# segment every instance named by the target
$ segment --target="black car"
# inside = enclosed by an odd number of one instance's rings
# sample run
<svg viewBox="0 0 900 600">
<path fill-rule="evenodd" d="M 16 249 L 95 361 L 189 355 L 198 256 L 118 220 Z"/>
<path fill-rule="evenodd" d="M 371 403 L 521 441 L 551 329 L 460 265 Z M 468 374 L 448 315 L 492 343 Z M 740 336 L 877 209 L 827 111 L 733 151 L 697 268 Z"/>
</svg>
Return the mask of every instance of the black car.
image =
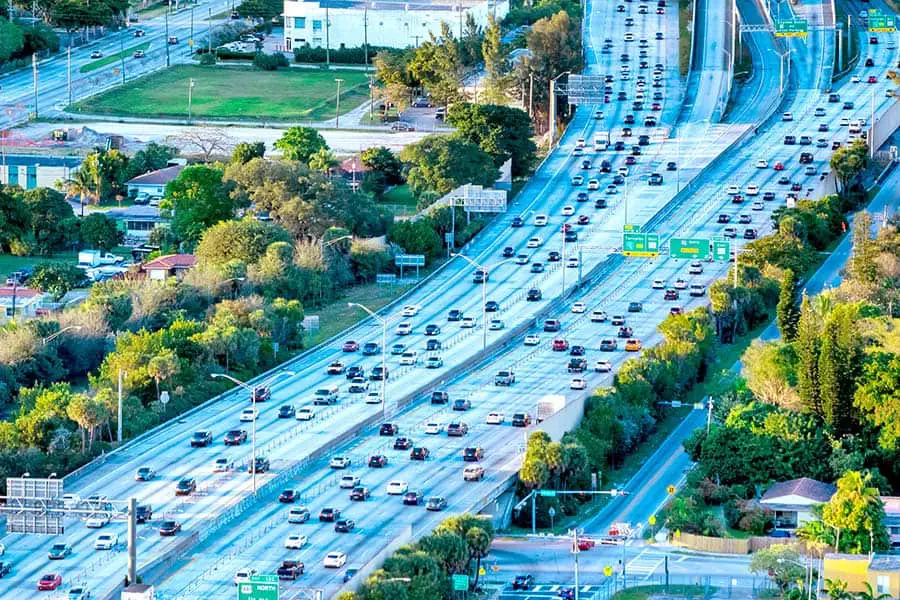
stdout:
<svg viewBox="0 0 900 600">
<path fill-rule="evenodd" d="M 542 295 L 541 290 L 537 289 L 531 289 L 527 292 L 526 299 L 528 301 L 539 301 L 542 299 Z"/>
<path fill-rule="evenodd" d="M 379 433 L 380 436 L 392 436 L 396 435 L 399 431 L 399 427 L 397 424 L 389 423 L 385 423 L 380 426 Z"/>
<path fill-rule="evenodd" d="M 744 239 L 750 239 L 748 240 L 756 239 L 757 235 L 755 229 L 751 228 L 746 228 L 743 235 Z"/>
<path fill-rule="evenodd" d="M 828 102 L 831 103 L 839 103 L 840 101 L 840 96 L 839 94 L 831 93 L 828 97 Z M 867 63 L 872 60 L 873 59 L 867 59 L 867 62 L 866 66 L 873 66 Z"/>
<path fill-rule="evenodd" d="M 351 501 L 363 501 L 367 500 L 370 496 L 370 491 L 367 487 L 357 486 L 352 489 L 349 497 Z"/>
<path fill-rule="evenodd" d="M 255 388 L 253 394 L 255 397 L 255 402 L 265 402 L 270 398 L 271 394 L 271 389 L 267 386 Z"/>
<path fill-rule="evenodd" d="M 467 462 L 476 462 L 480 460 L 484 457 L 484 452 L 482 448 L 478 447 L 466 447 L 463 452 L 463 460 Z"/>
<path fill-rule="evenodd" d="M 137 523 L 144 523 L 148 521 L 152 520 L 152 509 L 151 505 L 137 505 L 135 512 L 135 519 Z"/>
<path fill-rule="evenodd" d="M 586 348 L 582 345 L 572 345 L 570 349 L 570 356 L 584 356 L 586 353 Z"/>
<path fill-rule="evenodd" d="M 382 468 L 388 465 L 388 460 L 386 456 L 382 455 L 373 455 L 369 457 L 368 466 L 374 468 Z"/>
<path fill-rule="evenodd" d="M 297 497 L 296 493 L 294 489 L 286 489 L 281 492 L 277 500 L 281 503 L 293 503 L 296 501 Z"/>
<path fill-rule="evenodd" d="M 410 460 L 427 460 L 430 453 L 427 447 L 414 447 L 410 453 Z"/>
<path fill-rule="evenodd" d="M 387 380 L 389 377 L 389 370 L 387 367 L 377 366 L 372 369 L 372 370 L 368 378 L 372 381 L 376 381 Z"/>
<path fill-rule="evenodd" d="M 550 262 L 558 262 L 561 260 L 561 256 L 559 252 L 555 251 L 552 251 L 548 253 L 547 261 Z"/>
<path fill-rule="evenodd" d="M 375 342 L 368 342 L 363 345 L 362 351 L 362 355 L 373 355 L 377 354 L 380 350 L 380 345 Z"/>
<path fill-rule="evenodd" d="M 765 192 L 763 195 L 763 200 L 766 201 L 770 201 L 775 200 L 775 193 L 773 192 Z"/>
<path fill-rule="evenodd" d="M 422 493 L 417 491 L 409 491 L 404 495 L 403 500 L 403 505 L 414 506 L 418 506 L 424 502 L 424 498 Z"/>
<path fill-rule="evenodd" d="M 600 166 L 600 172 L 603 173 L 610 173 L 611 171 L 611 163 L 607 160 L 602 160 Z M 624 142 L 623 144 L 623 149 L 624 147 Z"/>
<path fill-rule="evenodd" d="M 201 430 L 193 433 L 190 443 L 191 447 L 204 447 L 210 445 L 213 441 L 213 437 L 211 431 L 205 430 Z"/>
<path fill-rule="evenodd" d="M 796 144 L 796 140 L 795 136 L 791 135 L 786 135 L 788 136 L 784 136 L 784 140 L 783 141 L 784 145 L 792 145 Z"/>
<path fill-rule="evenodd" d="M 449 396 L 448 392 L 444 391 L 439 391 L 437 390 L 432 392 L 430 400 L 431 400 L 431 404 L 446 404 L 449 400 Z"/>
<path fill-rule="evenodd" d="M 509 258 L 514 257 L 516 253 L 514 248 L 509 246 L 508 246 L 503 249 L 502 256 L 505 258 Z"/>
<path fill-rule="evenodd" d="M 436 351 L 442 349 L 442 344 L 440 340 L 434 339 L 429 339 L 426 344 L 426 351 Z"/>
<path fill-rule="evenodd" d="M 355 522 L 350 519 L 343 519 L 335 522 L 334 529 L 335 532 L 348 533 L 352 531 L 355 527 Z"/>
<path fill-rule="evenodd" d="M 579 192 L 576 197 L 576 201 L 579 202 L 586 202 L 590 199 L 589 198 L 588 194 L 585 192 Z"/>
<path fill-rule="evenodd" d="M 641 146 L 648 146 L 650 142 L 650 139 L 648 135 L 644 134 L 638 136 L 638 144 Z"/>
<path fill-rule="evenodd" d="M 635 122 L 635 118 L 633 114 L 626 114 L 624 118 L 624 123 L 627 124 L 634 124 Z"/>
<path fill-rule="evenodd" d="M 621 140 L 619 140 L 615 142 L 614 146 L 614 150 L 617 151 L 624 151 L 625 149 L 625 142 Z"/>
<path fill-rule="evenodd" d="M 577 232 L 573 230 L 570 230 L 565 232 L 564 237 L 566 242 L 573 242 L 577 241 L 578 237 L 578 236 Z"/>
<path fill-rule="evenodd" d="M 462 437 L 468 433 L 468 425 L 465 423 L 450 423 L 447 427 L 447 435 L 451 437 Z"/>
<path fill-rule="evenodd" d="M 441 511 L 445 509 L 447 505 L 446 499 L 440 496 L 431 496 L 426 503 L 426 510 L 431 511 Z"/>
<path fill-rule="evenodd" d="M 458 399 L 453 402 L 452 410 L 457 411 L 465 411 L 471 408 L 471 402 L 467 399 Z"/>
<path fill-rule="evenodd" d="M 224 439 L 224 443 L 226 446 L 233 445 L 239 445 L 247 440 L 247 430 L 231 430 L 226 433 Z"/>
<path fill-rule="evenodd" d="M 602 198 L 598 198 L 594 203 L 594 207 L 598 209 L 602 209 L 607 208 L 607 204 L 606 200 Z"/>
<path fill-rule="evenodd" d="M 352 366 L 347 369 L 346 374 L 346 379 L 351 380 L 360 377 L 365 377 L 366 375 L 364 367 L 360 366 Z"/>
<path fill-rule="evenodd" d="M 341 510 L 334 508 L 322 508 L 319 514 L 319 522 L 333 522 L 341 518 Z"/>
<path fill-rule="evenodd" d="M 636 313 L 638 312 L 642 312 L 642 303 L 640 302 L 630 302 L 628 306 L 628 312 Z"/>
<path fill-rule="evenodd" d="M 544 271 L 544 266 L 541 262 L 536 262 L 531 264 L 530 271 L 532 273 L 543 273 Z"/>
<path fill-rule="evenodd" d="M 441 330 L 439 326 L 435 324 L 430 324 L 425 327 L 424 335 L 428 336 L 432 336 L 440 334 Z"/>
<path fill-rule="evenodd" d="M 248 472 L 252 473 L 254 470 L 258 473 L 263 473 L 268 471 L 270 467 L 270 461 L 265 457 L 257 456 L 255 460 L 254 466 L 248 467 Z"/>
<path fill-rule="evenodd" d="M 176 486 L 175 494 L 176 496 L 183 495 L 189 495 L 196 490 L 196 480 L 192 478 L 182 478 Z"/>
<path fill-rule="evenodd" d="M 394 440 L 393 447 L 396 450 L 406 450 L 412 447 L 413 443 L 412 440 L 406 437 L 399 437 Z"/>
<path fill-rule="evenodd" d="M 624 185 L 625 181 L 625 180 L 624 176 L 620 174 L 616 174 L 612 179 L 612 183 L 615 185 Z"/>
<path fill-rule="evenodd" d="M 181 525 L 179 522 L 170 520 L 168 521 L 163 521 L 159 528 L 159 532 L 160 536 L 173 536 L 177 534 L 181 529 Z"/>
<path fill-rule="evenodd" d="M 282 405 L 278 411 L 278 418 L 292 418 L 295 416 L 296 412 L 294 407 L 290 405 Z"/>
<path fill-rule="evenodd" d="M 843 106 L 842 105 L 843 110 L 853 110 L 855 106 L 853 101 L 847 101 L 845 103 L 844 101 Z"/>
<path fill-rule="evenodd" d="M 531 418 L 529 414 L 525 413 L 514 413 L 510 424 L 514 427 L 528 427 L 531 423 Z"/>
<path fill-rule="evenodd" d="M 731 219 L 730 215 L 724 214 L 719 214 L 717 220 L 718 223 L 725 224 L 729 223 Z"/>
<path fill-rule="evenodd" d="M 518 216 L 517 216 L 512 219 L 511 223 L 511 227 L 515 228 L 519 228 L 523 226 L 524 222 L 522 218 Z"/>
<path fill-rule="evenodd" d="M 496 312 L 499 310 L 500 306 L 498 302 L 494 301 L 487 301 L 485 304 L 485 311 L 488 312 Z"/>
<path fill-rule="evenodd" d="M 629 338 L 633 337 L 633 329 L 629 326 L 622 326 L 618 328 L 617 337 L 622 338 Z"/>
<path fill-rule="evenodd" d="M 451 309 L 448 314 L 448 321 L 458 321 L 463 320 L 464 314 L 461 310 L 455 309 Z"/>
<path fill-rule="evenodd" d="M 534 579 L 532 575 L 528 574 L 529 575 L 517 575 L 512 584 L 513 590 L 527 590 L 534 586 Z"/>
<path fill-rule="evenodd" d="M 870 57 L 866 59 L 864 65 L 866 67 L 873 67 L 874 65 L 874 60 Z M 898 63 L 898 68 L 900 68 L 900 63 Z"/>
</svg>

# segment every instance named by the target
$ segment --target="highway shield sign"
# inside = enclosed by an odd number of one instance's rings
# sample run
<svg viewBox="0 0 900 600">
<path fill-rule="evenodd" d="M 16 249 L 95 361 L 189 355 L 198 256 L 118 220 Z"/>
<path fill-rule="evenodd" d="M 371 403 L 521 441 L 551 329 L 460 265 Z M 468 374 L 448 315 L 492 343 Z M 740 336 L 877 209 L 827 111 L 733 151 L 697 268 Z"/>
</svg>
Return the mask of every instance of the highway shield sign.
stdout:
<svg viewBox="0 0 900 600">
<path fill-rule="evenodd" d="M 710 244 L 708 240 L 695 238 L 671 238 L 669 245 L 669 255 L 673 258 L 698 259 L 708 259 L 710 251 Z"/>
<path fill-rule="evenodd" d="M 726 240 L 714 240 L 712 244 L 712 249 L 713 259 L 720 262 L 727 262 L 730 260 L 731 246 L 730 242 Z"/>
</svg>

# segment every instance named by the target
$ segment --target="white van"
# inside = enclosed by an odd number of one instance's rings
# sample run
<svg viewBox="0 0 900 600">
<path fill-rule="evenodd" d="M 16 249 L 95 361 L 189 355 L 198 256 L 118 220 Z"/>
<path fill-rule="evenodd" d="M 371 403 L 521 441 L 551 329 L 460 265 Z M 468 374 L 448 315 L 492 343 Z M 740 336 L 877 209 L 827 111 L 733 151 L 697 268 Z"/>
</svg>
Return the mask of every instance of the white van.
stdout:
<svg viewBox="0 0 900 600">
<path fill-rule="evenodd" d="M 849 127 L 849 132 L 856 134 L 860 133 L 862 128 L 861 124 L 859 120 L 855 120 L 850 122 Z"/>
<path fill-rule="evenodd" d="M 337 403 L 339 390 L 337 385 L 332 384 L 324 386 L 316 390 L 314 394 L 314 405 L 329 405 Z"/>
</svg>

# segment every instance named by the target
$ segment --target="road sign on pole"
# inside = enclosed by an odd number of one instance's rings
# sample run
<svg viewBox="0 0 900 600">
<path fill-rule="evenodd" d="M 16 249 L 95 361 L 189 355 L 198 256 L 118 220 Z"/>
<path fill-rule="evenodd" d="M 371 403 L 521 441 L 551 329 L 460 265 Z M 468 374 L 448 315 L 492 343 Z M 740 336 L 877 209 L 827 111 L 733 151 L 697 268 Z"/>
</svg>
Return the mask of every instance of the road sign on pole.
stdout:
<svg viewBox="0 0 900 600">
<path fill-rule="evenodd" d="M 729 241 L 725 240 L 714 240 L 712 243 L 712 251 L 713 259 L 720 262 L 728 262 L 730 258 L 731 245 Z"/>
<path fill-rule="evenodd" d="M 671 238 L 669 245 L 669 256 L 673 258 L 698 259 L 708 259 L 710 251 L 710 244 L 709 240 L 694 238 Z"/>
<path fill-rule="evenodd" d="M 462 574 L 454 574 L 452 577 L 452 591 L 468 591 L 469 585 L 469 579 L 468 575 Z"/>
<path fill-rule="evenodd" d="M 279 585 L 277 576 L 269 575 L 257 575 L 251 577 L 248 582 L 241 582 L 238 586 L 238 592 L 237 596 L 238 600 L 279 600 Z"/>
<path fill-rule="evenodd" d="M 808 23 L 806 19 L 795 18 L 793 19 L 775 20 L 775 37 L 806 37 L 808 33 Z"/>
<path fill-rule="evenodd" d="M 658 234 L 652 233 L 633 233 L 625 232 L 623 235 L 623 255 L 627 256 L 646 257 L 656 257 L 659 253 L 659 238 Z"/>
<path fill-rule="evenodd" d="M 876 9 L 870 9 L 868 12 L 868 32 L 892 32 L 896 31 L 896 20 L 895 15 L 885 14 Z"/>
</svg>

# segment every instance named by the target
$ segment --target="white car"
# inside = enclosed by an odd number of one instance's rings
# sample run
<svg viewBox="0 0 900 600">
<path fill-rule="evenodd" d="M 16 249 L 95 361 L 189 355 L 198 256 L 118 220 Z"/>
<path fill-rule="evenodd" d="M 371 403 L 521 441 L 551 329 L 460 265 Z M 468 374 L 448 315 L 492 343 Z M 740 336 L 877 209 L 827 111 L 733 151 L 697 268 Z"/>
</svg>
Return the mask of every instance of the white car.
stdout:
<svg viewBox="0 0 900 600">
<path fill-rule="evenodd" d="M 342 489 L 351 489 L 360 485 L 360 479 L 358 476 L 350 475 L 345 475 L 340 479 L 339 486 Z"/>
<path fill-rule="evenodd" d="M 432 422 L 426 424 L 424 431 L 425 434 L 434 435 L 439 435 L 443 430 L 443 425 L 440 423 Z"/>
<path fill-rule="evenodd" d="M 678 290 L 685 290 L 687 287 L 687 282 L 684 280 L 680 278 L 676 280 L 674 284 L 674 288 Z"/>
<path fill-rule="evenodd" d="M 112 550 L 114 546 L 116 546 L 118 542 L 118 538 L 116 534 L 108 534 L 100 534 L 95 541 L 94 546 L 95 550 Z"/>
<path fill-rule="evenodd" d="M 581 148 L 575 147 L 572 152 L 572 156 L 582 156 L 583 154 L 583 149 Z"/>
<path fill-rule="evenodd" d="M 594 368 L 595 372 L 608 373 L 612 371 L 612 365 L 610 361 L 603 359 L 599 359 L 595 364 Z"/>
<path fill-rule="evenodd" d="M 346 562 L 346 553 L 334 551 L 326 554 L 323 560 L 323 566 L 326 568 L 342 568 Z"/>
<path fill-rule="evenodd" d="M 698 261 L 692 261 L 689 266 L 688 272 L 695 275 L 703 273 L 703 264 Z"/>
<path fill-rule="evenodd" d="M 486 420 L 486 424 L 496 424 L 498 425 L 503 423 L 505 419 L 504 413 L 492 412 L 487 415 Z"/>
<path fill-rule="evenodd" d="M 598 179 L 594 178 L 593 178 L 588 181 L 588 190 L 591 191 L 595 191 L 599 190 L 600 183 Z"/>
<path fill-rule="evenodd" d="M 593 322 L 605 322 L 608 317 L 606 312 L 601 310 L 596 310 L 591 312 L 590 320 Z"/>
<path fill-rule="evenodd" d="M 537 346 L 540 342 L 540 336 L 536 334 L 530 334 L 525 336 L 524 343 L 527 346 Z"/>
<path fill-rule="evenodd" d="M 381 404 L 381 395 L 379 391 L 371 391 L 366 395 L 365 402 L 367 404 Z"/>
<path fill-rule="evenodd" d="M 534 223 L 535 226 L 546 226 L 548 222 L 548 216 L 543 214 L 539 214 L 535 216 Z"/>
<path fill-rule="evenodd" d="M 399 364 L 403 366 L 414 366 L 418 364 L 417 351 L 407 351 L 402 354 L 400 359 Z"/>
<path fill-rule="evenodd" d="M 531 238 L 530 238 L 526 244 L 527 248 L 536 248 L 540 247 L 543 243 L 543 238 L 536 236 Z"/>
<path fill-rule="evenodd" d="M 576 147 L 583 148 L 584 148 L 585 144 L 585 142 L 584 138 L 578 138 L 576 141 Z"/>
<path fill-rule="evenodd" d="M 769 164 L 767 160 L 761 159 L 756 162 L 756 168 L 761 169 L 767 169 Z"/>
<path fill-rule="evenodd" d="M 624 41 L 629 42 L 634 41 L 635 38 L 634 34 L 629 32 L 629 33 L 624 34 Z"/>
<path fill-rule="evenodd" d="M 665 280 L 660 279 L 656 279 L 653 281 L 652 288 L 655 289 L 664 289 L 666 286 Z"/>
<path fill-rule="evenodd" d="M 296 420 L 305 421 L 312 420 L 315 416 L 315 411 L 312 407 L 303 407 L 297 410 L 295 416 Z"/>
<path fill-rule="evenodd" d="M 398 480 L 389 482 L 387 486 L 386 491 L 387 495 L 400 495 L 405 494 L 408 490 L 408 483 L 404 481 Z"/>
<path fill-rule="evenodd" d="M 307 536 L 300 534 L 291 534 L 285 539 L 284 544 L 285 549 L 301 549 L 307 542 Z"/>
<path fill-rule="evenodd" d="M 749 184 L 746 190 L 746 194 L 749 196 L 754 196 L 758 195 L 760 190 L 759 189 L 758 185 L 754 184 Z"/>
<path fill-rule="evenodd" d="M 583 184 L 584 182 L 584 177 L 580 175 L 576 175 L 571 178 L 571 185 L 574 186 L 579 186 Z"/>
<path fill-rule="evenodd" d="M 251 577 L 257 574 L 257 569 L 249 568 L 238 569 L 233 579 L 235 585 L 242 583 L 249 582 Z"/>
<path fill-rule="evenodd" d="M 755 211 L 760 211 L 764 209 L 764 205 L 762 202 L 756 201 L 758 202 L 754 202 L 751 206 L 751 209 Z"/>
<path fill-rule="evenodd" d="M 298 507 L 294 507 L 289 510 L 287 519 L 288 523 L 296 524 L 308 522 L 310 516 L 310 512 L 308 508 L 302 506 Z"/>
<path fill-rule="evenodd" d="M 570 389 L 577 390 L 583 390 L 587 388 L 587 381 L 582 378 L 573 378 L 570 383 Z"/>
<path fill-rule="evenodd" d="M 89 518 L 85 521 L 85 526 L 88 528 L 101 528 L 109 523 L 109 517 L 104 515 L 97 516 L 93 516 Z"/>
<path fill-rule="evenodd" d="M 239 419 L 242 422 L 252 422 L 257 418 L 258 414 L 258 410 L 254 407 L 249 407 L 251 408 L 246 408 L 241 411 Z"/>
<path fill-rule="evenodd" d="M 73 509 L 77 507 L 80 502 L 80 497 L 76 495 L 72 494 L 64 494 L 62 498 L 65 509 Z"/>
<path fill-rule="evenodd" d="M 613 195 L 617 194 L 617 186 L 614 184 L 610 184 L 605 188 L 605 193 L 608 195 Z"/>
<path fill-rule="evenodd" d="M 726 190 L 727 195 L 736 195 L 740 193 L 740 187 L 737 185 L 729 185 Z"/>
<path fill-rule="evenodd" d="M 574 215 L 575 211 L 574 207 L 570 205 L 567 205 L 562 208 L 562 215 L 565 216 L 570 216 Z"/>
<path fill-rule="evenodd" d="M 621 166 L 617 168 L 617 174 L 618 174 L 624 177 L 628 177 L 629 173 L 630 172 L 628 167 L 626 166 Z"/>
<path fill-rule="evenodd" d="M 782 116 L 782 121 L 787 122 L 789 122 L 793 120 L 793 116 L 791 112 L 784 112 Z"/>
<path fill-rule="evenodd" d="M 697 284 L 692 284 L 690 287 L 689 295 L 693 297 L 700 297 L 704 296 L 706 292 L 705 290 L 705 286 Z"/>
<path fill-rule="evenodd" d="M 566 268 L 578 268 L 579 264 L 579 259 L 576 257 L 571 257 L 567 259 L 567 261 Z"/>
<path fill-rule="evenodd" d="M 215 473 L 228 471 L 229 465 L 229 459 L 224 457 L 220 457 L 215 460 L 213 464 L 213 472 Z"/>
<path fill-rule="evenodd" d="M 587 307 L 584 302 L 575 302 L 571 308 L 571 312 L 577 314 L 581 314 L 585 312 Z"/>
<path fill-rule="evenodd" d="M 348 457 L 336 456 L 330 460 L 329 464 L 330 468 L 337 469 L 343 469 L 348 467 L 351 465 L 351 461 Z"/>
<path fill-rule="evenodd" d="M 402 322 L 397 326 L 396 333 L 398 335 L 409 335 L 412 330 L 412 324 L 409 322 Z"/>
<path fill-rule="evenodd" d="M 401 311 L 401 316 L 406 317 L 412 317 L 417 315 L 420 310 L 420 306 L 416 305 L 405 305 Z"/>
<path fill-rule="evenodd" d="M 500 319 L 492 319 L 489 324 L 489 330 L 502 330 L 504 327 L 504 322 Z"/>
<path fill-rule="evenodd" d="M 859 76 L 855 75 L 851 77 L 851 83 L 859 83 L 861 82 L 861 78 Z"/>
<path fill-rule="evenodd" d="M 842 117 L 839 121 L 839 126 L 847 127 L 850 123 L 850 119 L 846 117 Z"/>
<path fill-rule="evenodd" d="M 473 317 L 464 317 L 460 323 L 460 328 L 474 328 L 476 325 L 476 319 Z"/>
</svg>

